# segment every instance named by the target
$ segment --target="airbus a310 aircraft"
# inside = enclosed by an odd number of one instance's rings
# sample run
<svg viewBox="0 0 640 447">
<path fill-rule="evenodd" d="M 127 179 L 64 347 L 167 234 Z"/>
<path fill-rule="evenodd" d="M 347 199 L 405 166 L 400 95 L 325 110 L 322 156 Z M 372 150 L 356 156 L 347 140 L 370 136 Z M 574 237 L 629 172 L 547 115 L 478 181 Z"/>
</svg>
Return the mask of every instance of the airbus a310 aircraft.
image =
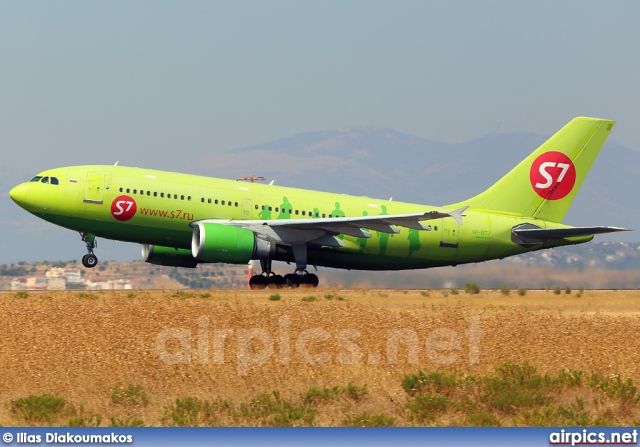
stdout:
<svg viewBox="0 0 640 447">
<path fill-rule="evenodd" d="M 251 288 L 309 285 L 318 286 L 318 276 L 307 272 L 308 265 L 360 270 L 390 270 L 417 269 L 485 261 L 547 248 L 587 242 L 596 234 L 627 230 L 615 227 L 571 227 L 561 223 L 614 123 L 609 120 L 579 117 L 574 119 L 487 190 L 467 200 L 444 206 L 431 206 L 321 192 L 130 167 L 94 165 L 57 168 L 45 171 L 10 191 L 11 198 L 21 207 L 44 220 L 80 233 L 88 251 L 81 261 L 86 268 L 94 267 L 98 261 L 94 253 L 97 237 L 140 243 L 144 260 L 154 264 L 184 267 L 210 262 L 245 264 L 251 260 L 260 260 L 262 273 L 249 279 Z M 272 272 L 272 260 L 295 262 L 295 271 L 283 277 Z"/>
</svg>

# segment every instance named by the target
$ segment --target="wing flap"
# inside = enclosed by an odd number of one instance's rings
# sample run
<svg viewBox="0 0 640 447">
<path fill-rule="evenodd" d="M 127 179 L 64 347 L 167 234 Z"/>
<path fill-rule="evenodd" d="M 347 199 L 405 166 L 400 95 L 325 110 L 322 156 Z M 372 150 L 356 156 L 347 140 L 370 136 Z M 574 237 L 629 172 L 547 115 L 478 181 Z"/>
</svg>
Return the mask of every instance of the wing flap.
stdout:
<svg viewBox="0 0 640 447">
<path fill-rule="evenodd" d="M 372 236 L 371 233 L 360 228 L 345 225 L 340 227 L 322 226 L 317 227 L 328 232 L 335 233 L 335 232 L 344 234 L 350 236 L 354 237 L 369 238 Z"/>
</svg>

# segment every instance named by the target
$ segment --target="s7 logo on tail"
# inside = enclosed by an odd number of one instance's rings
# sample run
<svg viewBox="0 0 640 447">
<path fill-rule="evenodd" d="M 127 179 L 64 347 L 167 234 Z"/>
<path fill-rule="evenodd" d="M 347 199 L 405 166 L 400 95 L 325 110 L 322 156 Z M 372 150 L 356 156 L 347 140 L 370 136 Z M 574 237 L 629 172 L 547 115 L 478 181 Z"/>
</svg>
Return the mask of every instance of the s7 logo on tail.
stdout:
<svg viewBox="0 0 640 447">
<path fill-rule="evenodd" d="M 545 169 L 555 167 L 563 169 L 557 179 L 558 183 L 562 181 L 567 171 L 571 165 L 567 163 L 545 162 L 540 165 L 539 169 L 539 173 L 546 179 L 546 183 L 536 183 L 535 186 L 536 188 L 545 189 L 552 185 L 553 181 L 552 175 L 547 172 Z"/>
<path fill-rule="evenodd" d="M 533 188 L 538 195 L 548 200 L 558 200 L 563 198 L 571 192 L 575 184 L 576 176 L 575 168 L 571 160 L 564 153 L 552 151 L 542 154 L 536 158 L 532 164 L 530 172 L 530 181 Z"/>
</svg>

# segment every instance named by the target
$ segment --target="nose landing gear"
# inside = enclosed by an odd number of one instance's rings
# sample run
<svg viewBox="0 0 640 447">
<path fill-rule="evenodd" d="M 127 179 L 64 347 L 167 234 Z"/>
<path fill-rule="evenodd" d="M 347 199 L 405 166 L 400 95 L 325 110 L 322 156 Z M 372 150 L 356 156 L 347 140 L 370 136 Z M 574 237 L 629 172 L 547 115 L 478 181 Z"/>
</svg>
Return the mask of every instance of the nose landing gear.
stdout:
<svg viewBox="0 0 640 447">
<path fill-rule="evenodd" d="M 85 242 L 88 254 L 84 255 L 82 259 L 82 263 L 84 267 L 88 268 L 92 268 L 96 266 L 98 262 L 98 257 L 93 253 L 93 249 L 97 247 L 97 242 L 94 235 L 90 233 L 81 233 L 82 240 Z"/>
</svg>

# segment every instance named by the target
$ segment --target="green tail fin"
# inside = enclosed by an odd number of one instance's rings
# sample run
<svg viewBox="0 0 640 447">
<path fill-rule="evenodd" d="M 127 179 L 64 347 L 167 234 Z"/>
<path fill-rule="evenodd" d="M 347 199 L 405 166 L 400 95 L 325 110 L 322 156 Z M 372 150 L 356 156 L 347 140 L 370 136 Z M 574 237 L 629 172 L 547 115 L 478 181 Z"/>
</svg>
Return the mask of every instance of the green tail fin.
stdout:
<svg viewBox="0 0 640 447">
<path fill-rule="evenodd" d="M 475 197 L 451 206 L 455 207 L 468 206 L 473 209 L 497 211 L 527 217 L 533 217 L 558 223 L 562 221 L 596 157 L 616 121 L 584 117 L 577 117 L 571 121 L 490 188 Z"/>
</svg>

